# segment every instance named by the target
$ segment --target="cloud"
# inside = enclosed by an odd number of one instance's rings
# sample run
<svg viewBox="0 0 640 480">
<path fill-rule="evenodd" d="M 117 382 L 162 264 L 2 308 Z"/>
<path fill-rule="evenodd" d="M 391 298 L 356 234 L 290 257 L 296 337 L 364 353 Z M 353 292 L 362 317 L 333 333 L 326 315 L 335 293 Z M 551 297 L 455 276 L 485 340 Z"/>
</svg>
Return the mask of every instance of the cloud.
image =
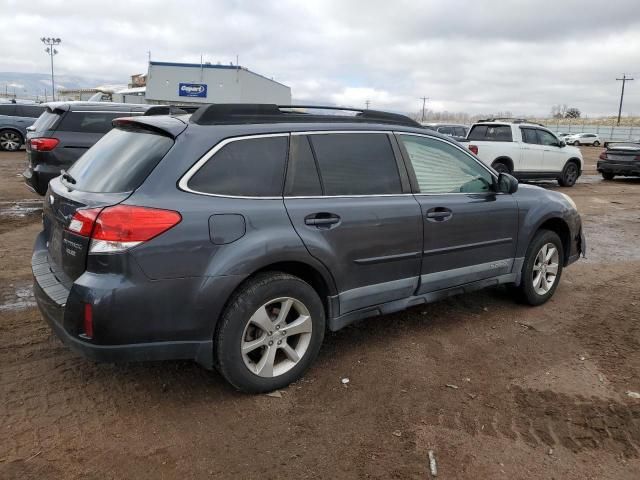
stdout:
<svg viewBox="0 0 640 480">
<path fill-rule="evenodd" d="M 518 114 L 547 114 L 553 104 L 564 103 L 577 107 L 589 115 L 615 113 L 621 84 L 614 79 L 624 72 L 638 75 L 639 79 L 628 86 L 624 111 L 640 113 L 640 73 L 637 60 L 640 49 L 640 14 L 636 0 L 618 0 L 605 5 L 594 0 L 544 1 L 448 1 L 427 0 L 365 1 L 322 0 L 263 2 L 236 0 L 129 1 L 111 0 L 108 4 L 79 0 L 3 0 L 3 11 L 18 12 L 0 17 L 0 39 L 4 48 L 0 68 L 7 71 L 47 73 L 49 65 L 40 36 L 62 37 L 59 53 L 55 58 L 57 72 L 103 79 L 107 82 L 122 83 L 129 75 L 146 70 L 147 50 L 154 60 L 199 62 L 201 53 L 207 61 L 229 63 L 239 54 L 241 65 L 291 86 L 296 99 L 362 107 L 368 99 L 372 107 L 415 112 L 421 108 L 420 96 L 430 97 L 430 108 L 477 113 L 489 113 L 508 110 Z"/>
</svg>

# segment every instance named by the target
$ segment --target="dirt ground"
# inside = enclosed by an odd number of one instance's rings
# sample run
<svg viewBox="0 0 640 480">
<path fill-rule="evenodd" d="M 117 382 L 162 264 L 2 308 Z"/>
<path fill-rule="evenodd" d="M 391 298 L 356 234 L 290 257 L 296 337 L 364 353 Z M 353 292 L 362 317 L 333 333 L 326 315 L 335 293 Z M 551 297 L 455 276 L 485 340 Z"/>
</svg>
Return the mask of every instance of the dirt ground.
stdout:
<svg viewBox="0 0 640 480">
<path fill-rule="evenodd" d="M 0 478 L 158 479 L 211 478 L 316 478 L 430 479 L 428 453 L 433 450 L 440 479 L 640 479 L 640 401 L 626 392 L 640 392 L 640 178 L 603 182 L 593 167 L 600 148 L 582 148 L 589 165 L 576 187 L 561 189 L 575 200 L 583 216 L 589 249 L 588 257 L 567 269 L 552 301 L 536 309 L 514 303 L 505 288 L 491 289 L 388 316 L 367 320 L 327 336 L 319 359 L 303 379 L 281 392 L 281 398 L 237 394 L 216 375 L 188 362 L 117 365 L 92 363 L 71 353 L 52 334 L 33 305 L 29 263 L 32 241 L 41 226 L 36 196 L 25 189 L 18 175 L 24 166 L 24 153 L 0 153 Z"/>
</svg>

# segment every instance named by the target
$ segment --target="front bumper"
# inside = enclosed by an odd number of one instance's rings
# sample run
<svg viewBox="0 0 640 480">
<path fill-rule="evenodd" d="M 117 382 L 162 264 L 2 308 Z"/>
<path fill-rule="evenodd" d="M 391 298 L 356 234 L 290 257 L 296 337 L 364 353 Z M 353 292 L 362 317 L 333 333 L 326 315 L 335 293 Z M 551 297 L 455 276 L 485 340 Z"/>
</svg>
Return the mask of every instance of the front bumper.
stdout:
<svg viewBox="0 0 640 480">
<path fill-rule="evenodd" d="M 640 162 L 634 161 L 625 162 L 603 161 L 597 161 L 597 171 L 601 173 L 612 173 L 616 175 L 631 176 L 640 176 Z"/>
</svg>

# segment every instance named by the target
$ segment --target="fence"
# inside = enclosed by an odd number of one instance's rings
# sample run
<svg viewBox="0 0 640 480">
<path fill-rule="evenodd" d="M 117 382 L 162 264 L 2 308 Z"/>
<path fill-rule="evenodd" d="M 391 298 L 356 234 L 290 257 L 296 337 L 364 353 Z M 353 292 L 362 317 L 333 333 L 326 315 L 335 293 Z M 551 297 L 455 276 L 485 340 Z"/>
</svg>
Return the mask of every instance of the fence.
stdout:
<svg viewBox="0 0 640 480">
<path fill-rule="evenodd" d="M 599 135 L 603 142 L 628 141 L 640 141 L 640 127 L 628 126 L 595 125 L 583 124 L 566 125 L 561 124 L 555 125 L 547 122 L 546 126 L 557 134 L 560 133 L 594 133 Z"/>
</svg>

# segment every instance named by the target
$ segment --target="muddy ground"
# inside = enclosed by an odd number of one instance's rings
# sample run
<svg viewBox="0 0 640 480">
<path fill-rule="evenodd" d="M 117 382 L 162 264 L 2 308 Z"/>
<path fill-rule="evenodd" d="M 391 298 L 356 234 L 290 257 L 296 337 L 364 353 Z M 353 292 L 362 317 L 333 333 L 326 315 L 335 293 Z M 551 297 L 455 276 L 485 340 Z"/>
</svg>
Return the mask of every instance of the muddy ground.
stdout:
<svg viewBox="0 0 640 480">
<path fill-rule="evenodd" d="M 0 478 L 162 479 L 205 478 L 372 478 L 429 479 L 428 450 L 434 451 L 439 479 L 537 478 L 576 479 L 640 479 L 640 401 L 626 392 L 640 392 L 640 179 L 603 182 L 593 169 L 600 148 L 583 148 L 589 165 L 585 175 L 574 188 L 561 189 L 575 200 L 583 216 L 590 255 L 565 271 L 554 299 L 542 307 L 532 308 L 514 303 L 505 289 L 497 288 L 366 321 L 327 336 L 319 358 L 304 379 L 283 391 L 281 397 L 239 395 L 217 376 L 187 361 L 123 365 L 96 364 L 73 355 L 51 334 L 32 302 L 29 261 L 33 238 L 40 227 L 40 213 L 18 176 L 24 165 L 24 153 L 0 153 Z"/>
</svg>

